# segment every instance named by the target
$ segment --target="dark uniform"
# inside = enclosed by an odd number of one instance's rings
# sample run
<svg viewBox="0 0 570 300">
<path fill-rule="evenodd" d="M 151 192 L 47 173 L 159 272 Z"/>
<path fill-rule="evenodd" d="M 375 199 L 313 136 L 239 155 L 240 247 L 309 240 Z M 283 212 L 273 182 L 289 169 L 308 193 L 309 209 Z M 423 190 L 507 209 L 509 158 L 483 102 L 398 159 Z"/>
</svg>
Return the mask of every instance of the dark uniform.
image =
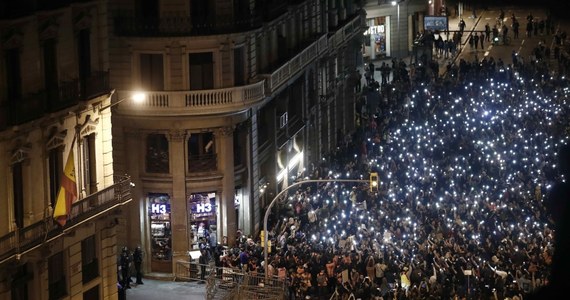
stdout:
<svg viewBox="0 0 570 300">
<path fill-rule="evenodd" d="M 142 250 L 139 245 L 134 251 L 133 254 L 133 259 L 135 267 L 136 273 L 136 284 L 143 284 L 142 279 L 142 275 L 141 266 L 143 259 L 143 255 Z"/>
</svg>

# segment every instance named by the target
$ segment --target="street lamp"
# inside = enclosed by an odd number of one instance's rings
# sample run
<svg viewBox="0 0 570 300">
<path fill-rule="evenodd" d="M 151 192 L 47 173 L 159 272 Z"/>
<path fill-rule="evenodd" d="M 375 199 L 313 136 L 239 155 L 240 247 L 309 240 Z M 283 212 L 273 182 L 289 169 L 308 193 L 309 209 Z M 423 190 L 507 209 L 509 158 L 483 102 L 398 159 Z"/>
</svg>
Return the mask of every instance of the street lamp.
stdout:
<svg viewBox="0 0 570 300">
<path fill-rule="evenodd" d="M 267 228 L 268 219 L 271 209 L 279 197 L 290 189 L 299 185 L 307 183 L 312 183 L 335 182 L 342 182 L 363 183 L 370 182 L 369 180 L 353 179 L 319 179 L 317 180 L 305 180 L 294 183 L 288 186 L 276 195 L 271 202 L 267 208 L 264 217 L 264 222 L 263 226 L 264 233 L 262 239 L 263 239 L 264 255 L 264 267 L 265 279 L 268 279 L 269 275 L 268 274 L 268 236 L 269 234 Z"/>
<path fill-rule="evenodd" d="M 111 104 L 104 106 L 100 107 L 99 110 L 100 111 L 110 108 L 119 104 L 126 100 L 131 100 L 135 102 L 136 103 L 140 103 L 146 99 L 146 95 L 144 92 L 138 91 L 134 92 L 128 97 L 123 98 L 111 103 Z M 114 89 L 111 93 L 112 94 L 116 93 Z"/>
<path fill-rule="evenodd" d="M 401 1 L 393 1 L 391 2 L 392 6 L 397 6 L 397 22 L 398 36 L 400 33 L 400 5 L 399 5 Z M 400 45 L 399 39 L 395 39 L 397 40 L 397 52 L 399 52 Z"/>
</svg>

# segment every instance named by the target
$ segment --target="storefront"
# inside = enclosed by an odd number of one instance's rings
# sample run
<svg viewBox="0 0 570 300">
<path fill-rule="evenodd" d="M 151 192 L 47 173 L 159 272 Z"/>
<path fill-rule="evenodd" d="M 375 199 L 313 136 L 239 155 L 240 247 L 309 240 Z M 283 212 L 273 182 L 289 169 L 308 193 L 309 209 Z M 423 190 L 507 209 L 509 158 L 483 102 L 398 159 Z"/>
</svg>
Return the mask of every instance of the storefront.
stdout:
<svg viewBox="0 0 570 300">
<path fill-rule="evenodd" d="M 151 260 L 151 272 L 159 272 L 170 273 L 172 270 L 171 260 L 172 260 L 171 246 L 171 230 L 170 207 L 170 196 L 167 194 L 163 194 L 149 193 L 147 197 L 148 208 L 148 212 L 150 223 Z"/>
<path fill-rule="evenodd" d="M 188 227 L 189 241 L 189 249 L 194 250 L 199 249 L 198 244 L 202 238 L 210 243 L 217 243 L 216 238 L 217 234 L 216 205 L 216 192 L 208 192 L 206 193 L 198 193 L 192 194 L 188 197 L 187 202 L 189 221 Z"/>
<path fill-rule="evenodd" d="M 389 28 L 387 28 L 389 25 L 389 16 L 380 16 L 376 17 L 367 19 L 368 30 L 364 31 L 364 35 L 363 56 L 371 60 L 384 58 L 384 57 L 388 56 L 389 50 Z"/>
</svg>

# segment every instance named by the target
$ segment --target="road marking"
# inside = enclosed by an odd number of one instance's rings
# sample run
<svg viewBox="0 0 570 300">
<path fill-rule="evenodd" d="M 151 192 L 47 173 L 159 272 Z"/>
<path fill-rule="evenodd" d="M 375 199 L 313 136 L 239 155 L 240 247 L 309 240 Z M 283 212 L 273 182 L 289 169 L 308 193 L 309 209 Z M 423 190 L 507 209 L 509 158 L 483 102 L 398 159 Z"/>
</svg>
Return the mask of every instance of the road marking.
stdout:
<svg viewBox="0 0 570 300">
<path fill-rule="evenodd" d="M 521 44 L 517 51 L 517 53 L 521 53 L 520 52 L 524 44 L 525 40 L 524 38 L 521 42 Z"/>
<path fill-rule="evenodd" d="M 484 54 L 485 57 L 489 55 L 490 52 L 488 51 L 487 50 Z"/>
</svg>

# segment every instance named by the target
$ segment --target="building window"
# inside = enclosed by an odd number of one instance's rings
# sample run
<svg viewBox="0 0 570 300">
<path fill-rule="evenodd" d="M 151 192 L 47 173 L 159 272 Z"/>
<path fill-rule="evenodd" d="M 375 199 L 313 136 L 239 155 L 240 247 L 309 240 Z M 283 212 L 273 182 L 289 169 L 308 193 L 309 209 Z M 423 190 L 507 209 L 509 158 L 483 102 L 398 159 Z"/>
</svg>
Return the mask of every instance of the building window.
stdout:
<svg viewBox="0 0 570 300">
<path fill-rule="evenodd" d="M 140 61 L 141 85 L 145 90 L 158 91 L 164 90 L 164 75 L 163 54 L 140 54 Z"/>
<path fill-rule="evenodd" d="M 234 85 L 239 86 L 241 86 L 245 84 L 245 73 L 244 52 L 243 47 L 239 47 L 234 49 Z"/>
<path fill-rule="evenodd" d="M 96 156 L 95 151 L 95 133 L 92 133 L 83 137 L 82 152 L 83 150 L 83 183 L 85 191 L 88 195 L 96 192 L 97 190 Z"/>
<path fill-rule="evenodd" d="M 60 182 L 62 175 L 63 167 L 62 157 L 63 147 L 59 147 L 51 149 L 48 153 L 49 157 L 49 177 L 50 199 L 50 203 L 53 208 L 55 208 L 55 205 L 60 186 Z"/>
<path fill-rule="evenodd" d="M 190 80 L 190 90 L 196 90 L 213 89 L 214 85 L 213 84 L 213 56 L 211 52 L 207 52 L 203 53 L 193 53 L 189 54 L 189 68 L 190 72 L 189 76 Z"/>
<path fill-rule="evenodd" d="M 85 284 L 99 276 L 99 269 L 97 255 L 96 240 L 94 235 L 85 239 L 81 242 L 82 264 L 82 280 L 83 284 Z"/>
<path fill-rule="evenodd" d="M 64 256 L 62 251 L 48 258 L 48 270 L 49 292 L 49 300 L 54 300 L 59 299 L 67 295 L 67 290 L 64 263 Z"/>
<path fill-rule="evenodd" d="M 167 138 L 164 134 L 150 134 L 147 136 L 146 167 L 146 171 L 150 173 L 169 173 L 169 146 Z"/>
<path fill-rule="evenodd" d="M 234 166 L 238 166 L 242 164 L 243 162 L 243 149 L 245 148 L 246 142 L 246 137 L 244 131 L 240 130 L 234 132 L 233 137 L 233 144 L 234 162 Z"/>
<path fill-rule="evenodd" d="M 27 263 L 17 266 L 15 270 L 12 274 L 11 300 L 25 300 L 29 299 L 28 294 L 28 283 L 33 277 L 33 273 L 27 271 Z"/>
<path fill-rule="evenodd" d="M 78 63 L 79 70 L 80 88 L 80 94 L 84 99 L 87 95 L 87 80 L 90 76 L 91 72 L 91 57 L 90 34 L 90 30 L 86 28 L 79 31 L 77 41 Z"/>
<path fill-rule="evenodd" d="M 47 93 L 49 103 L 52 104 L 59 100 L 58 76 L 57 65 L 57 57 L 56 42 L 54 38 L 44 40 L 43 45 L 43 52 L 44 82 Z"/>
<path fill-rule="evenodd" d="M 5 57 L 6 74 L 9 76 L 5 76 L 6 82 L 7 97 L 11 103 L 15 104 L 15 100 L 21 99 L 22 95 L 22 80 L 21 76 L 20 55 L 20 48 L 4 49 Z"/>
<path fill-rule="evenodd" d="M 193 133 L 188 140 L 188 166 L 190 172 L 199 172 L 217 170 L 217 158 L 215 148 L 215 140 L 213 132 L 206 132 L 204 133 Z"/>
<path fill-rule="evenodd" d="M 17 162 L 12 165 L 13 192 L 13 199 L 14 213 L 15 223 L 18 228 L 23 228 L 24 224 L 23 225 L 24 217 L 24 204 L 23 171 L 23 167 L 22 162 Z"/>
<path fill-rule="evenodd" d="M 90 289 L 83 293 L 83 300 L 98 300 L 102 298 L 100 298 L 99 285 L 96 286 Z"/>
</svg>

